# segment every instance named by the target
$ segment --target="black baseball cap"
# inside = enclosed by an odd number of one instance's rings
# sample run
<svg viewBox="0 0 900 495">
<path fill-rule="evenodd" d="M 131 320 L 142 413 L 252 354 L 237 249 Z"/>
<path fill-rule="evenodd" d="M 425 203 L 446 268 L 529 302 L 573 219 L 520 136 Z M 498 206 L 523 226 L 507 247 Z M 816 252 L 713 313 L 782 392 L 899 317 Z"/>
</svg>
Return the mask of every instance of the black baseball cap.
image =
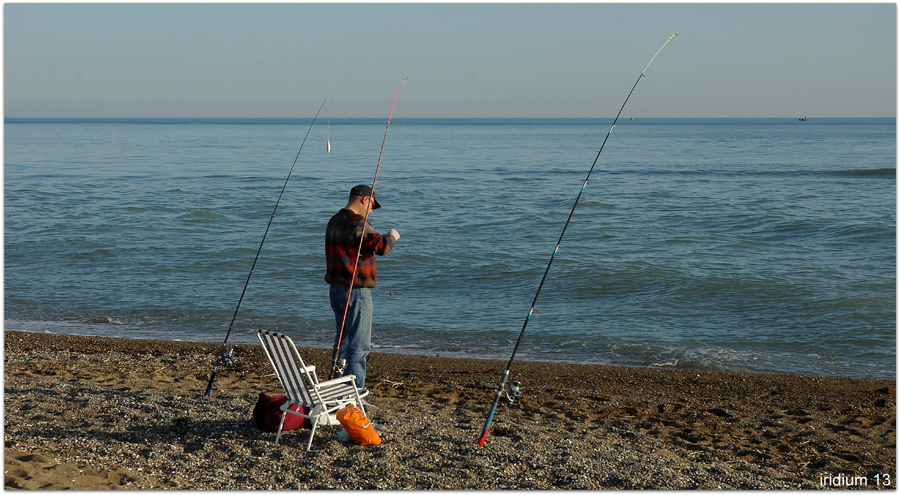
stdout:
<svg viewBox="0 0 900 495">
<path fill-rule="evenodd" d="M 373 202 L 373 209 L 381 208 L 381 206 L 377 199 L 374 197 L 372 189 L 369 185 L 361 184 L 356 186 L 351 189 L 349 197 L 351 198 L 355 197 L 368 196 L 372 196 Z"/>
</svg>

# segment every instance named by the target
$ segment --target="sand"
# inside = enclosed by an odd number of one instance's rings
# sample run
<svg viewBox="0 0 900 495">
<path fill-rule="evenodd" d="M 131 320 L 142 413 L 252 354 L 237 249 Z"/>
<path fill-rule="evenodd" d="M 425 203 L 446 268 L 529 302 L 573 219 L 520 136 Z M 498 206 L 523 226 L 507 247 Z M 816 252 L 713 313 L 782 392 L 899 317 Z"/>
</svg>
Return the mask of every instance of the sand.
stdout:
<svg viewBox="0 0 900 495">
<path fill-rule="evenodd" d="M 236 361 L 220 370 L 210 398 L 202 397 L 220 344 L 153 341 L 5 332 L 5 488 L 12 489 L 722 489 L 894 488 L 896 481 L 896 381 L 845 378 L 617 367 L 531 362 L 515 362 L 511 379 L 523 382 L 523 397 L 498 409 L 485 447 L 475 445 L 506 362 L 375 353 L 370 357 L 367 408 L 383 439 L 382 445 L 362 447 L 340 442 L 334 427 L 320 427 L 310 452 L 304 451 L 309 430 L 286 431 L 280 444 L 274 444 L 275 434 L 259 430 L 250 415 L 260 392 L 283 394 L 258 346 L 236 346 Z M 300 349 L 307 362 L 327 369 L 330 350 Z"/>
</svg>

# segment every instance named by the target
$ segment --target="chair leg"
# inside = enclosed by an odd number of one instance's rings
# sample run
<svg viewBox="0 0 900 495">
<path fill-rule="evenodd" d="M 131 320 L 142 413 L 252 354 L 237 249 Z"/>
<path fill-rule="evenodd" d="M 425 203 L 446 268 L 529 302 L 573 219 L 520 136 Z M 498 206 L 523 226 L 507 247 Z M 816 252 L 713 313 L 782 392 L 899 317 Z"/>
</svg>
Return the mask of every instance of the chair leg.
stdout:
<svg viewBox="0 0 900 495">
<path fill-rule="evenodd" d="M 279 443 L 280 438 L 287 413 L 282 413 L 282 415 L 276 437 L 275 444 Z"/>
<path fill-rule="evenodd" d="M 316 428 L 318 423 L 318 417 L 316 417 L 311 420 L 311 430 L 306 451 L 310 451 L 311 447 L 315 433 Z"/>
</svg>

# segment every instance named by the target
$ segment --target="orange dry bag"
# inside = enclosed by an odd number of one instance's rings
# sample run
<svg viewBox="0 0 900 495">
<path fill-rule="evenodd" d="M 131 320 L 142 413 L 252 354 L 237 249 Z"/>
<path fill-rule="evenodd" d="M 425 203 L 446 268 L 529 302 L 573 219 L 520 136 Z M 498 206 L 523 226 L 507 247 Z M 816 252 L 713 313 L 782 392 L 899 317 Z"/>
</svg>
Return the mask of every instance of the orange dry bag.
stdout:
<svg viewBox="0 0 900 495">
<path fill-rule="evenodd" d="M 338 420 L 350 436 L 357 444 L 362 446 L 371 445 L 377 445 L 381 443 L 381 439 L 372 424 L 361 410 L 354 405 L 350 405 L 338 411 L 336 415 Z"/>
</svg>

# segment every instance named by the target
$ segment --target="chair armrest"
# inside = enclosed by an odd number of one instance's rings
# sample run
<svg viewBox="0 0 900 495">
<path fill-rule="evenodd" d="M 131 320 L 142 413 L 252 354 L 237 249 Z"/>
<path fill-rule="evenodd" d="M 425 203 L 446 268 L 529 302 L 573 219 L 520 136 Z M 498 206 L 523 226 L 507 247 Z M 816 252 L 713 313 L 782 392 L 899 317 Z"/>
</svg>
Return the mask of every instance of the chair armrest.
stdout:
<svg viewBox="0 0 900 495">
<path fill-rule="evenodd" d="M 318 383 L 319 381 L 315 371 L 316 367 L 313 365 L 309 365 L 304 368 L 303 372 L 307 373 L 312 379 L 313 383 Z"/>
</svg>

